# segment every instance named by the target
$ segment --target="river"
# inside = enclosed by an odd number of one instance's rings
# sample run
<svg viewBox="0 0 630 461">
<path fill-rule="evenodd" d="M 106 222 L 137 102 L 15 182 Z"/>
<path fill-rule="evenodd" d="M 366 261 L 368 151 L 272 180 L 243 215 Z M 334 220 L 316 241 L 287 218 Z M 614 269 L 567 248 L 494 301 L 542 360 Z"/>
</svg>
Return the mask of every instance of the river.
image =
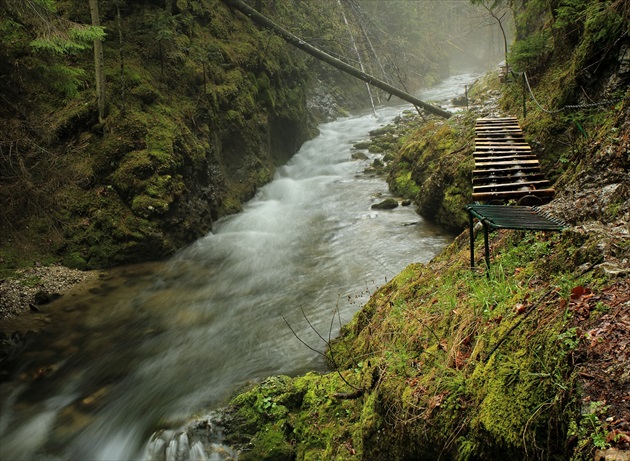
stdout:
<svg viewBox="0 0 630 461">
<path fill-rule="evenodd" d="M 363 172 L 376 155 L 367 160 L 351 160 L 352 144 L 368 138 L 368 132 L 390 122 L 408 106 L 394 106 L 321 125 L 319 137 L 307 142 L 239 214 L 220 220 L 212 232 L 166 261 L 109 270 L 97 283 L 66 295 L 45 309 L 52 320 L 50 326 L 18 356 L 21 366 L 12 379 L 0 385 L 0 457 L 4 460 L 125 460 L 146 458 L 146 443 L 157 428 L 177 427 L 193 417 L 221 405 L 240 387 L 273 374 L 299 374 L 308 370 L 326 370 L 321 356 L 304 346 L 293 334 L 322 352 L 326 346 L 313 329 L 328 337 L 332 318 L 338 313 L 331 335 L 338 334 L 339 322 L 346 323 L 376 289 L 412 262 L 427 262 L 453 239 L 418 216 L 412 206 L 386 211 L 371 210 L 371 205 L 390 196 L 384 180 Z M 421 95 L 424 100 L 443 100 L 461 93 L 473 75 L 456 76 Z M 197 447 L 185 457 L 222 459 Z"/>
</svg>

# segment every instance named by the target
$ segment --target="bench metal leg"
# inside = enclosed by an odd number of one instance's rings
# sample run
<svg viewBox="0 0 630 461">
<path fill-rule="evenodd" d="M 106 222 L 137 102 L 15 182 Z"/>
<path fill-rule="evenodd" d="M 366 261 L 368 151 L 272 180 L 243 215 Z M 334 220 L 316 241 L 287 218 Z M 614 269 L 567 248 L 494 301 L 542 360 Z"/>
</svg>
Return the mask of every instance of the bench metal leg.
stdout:
<svg viewBox="0 0 630 461">
<path fill-rule="evenodd" d="M 484 232 L 484 239 L 485 253 L 485 257 L 487 269 L 487 275 L 489 278 L 490 264 L 490 252 L 489 247 L 488 226 L 484 223 L 483 222 Z"/>
<path fill-rule="evenodd" d="M 471 269 L 474 269 L 475 265 L 474 252 L 474 242 L 473 217 L 471 213 L 469 213 L 469 226 L 470 248 L 470 261 Z"/>
</svg>

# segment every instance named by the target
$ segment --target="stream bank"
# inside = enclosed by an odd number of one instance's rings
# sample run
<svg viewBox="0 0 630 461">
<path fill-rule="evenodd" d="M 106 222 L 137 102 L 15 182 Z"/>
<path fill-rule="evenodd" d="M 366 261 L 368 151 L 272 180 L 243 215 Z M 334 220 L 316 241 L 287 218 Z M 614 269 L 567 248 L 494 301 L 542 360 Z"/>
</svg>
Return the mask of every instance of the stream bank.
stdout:
<svg viewBox="0 0 630 461">
<path fill-rule="evenodd" d="M 623 103 L 616 106 L 593 138 L 583 146 L 579 174 L 565 173 L 556 198 L 544 210 L 565 220 L 569 227 L 557 233 L 502 231 L 491 234 L 490 251 L 493 263 L 488 275 L 483 262 L 483 239 L 475 229 L 476 270 L 470 269 L 468 232 L 464 232 L 443 252 L 428 264 L 412 264 L 376 292 L 329 346 L 327 356 L 333 372 L 291 378 L 284 376 L 271 378 L 237 396 L 225 410 L 226 441 L 242 450 L 240 460 L 328 460 L 543 459 L 560 460 L 623 459 L 630 447 L 630 378 L 626 364 L 630 334 L 627 312 L 630 307 L 630 182 L 627 153 L 630 149 L 630 125 L 628 92 Z M 428 140 L 418 136 L 419 142 L 433 142 L 431 131 Z"/>
</svg>

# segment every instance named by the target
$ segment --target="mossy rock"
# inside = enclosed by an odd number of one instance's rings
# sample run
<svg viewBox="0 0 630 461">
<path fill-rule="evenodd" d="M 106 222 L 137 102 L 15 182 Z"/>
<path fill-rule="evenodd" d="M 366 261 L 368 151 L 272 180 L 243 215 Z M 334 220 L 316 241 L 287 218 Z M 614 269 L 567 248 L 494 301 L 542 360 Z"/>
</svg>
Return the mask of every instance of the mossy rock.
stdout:
<svg viewBox="0 0 630 461">
<path fill-rule="evenodd" d="M 381 210 L 389 210 L 397 208 L 399 205 L 398 200 L 397 200 L 393 198 L 388 198 L 378 203 L 372 205 L 371 207 L 372 209 Z"/>
<path fill-rule="evenodd" d="M 354 152 L 351 154 L 351 158 L 355 160 L 368 160 L 368 156 L 365 153 L 361 152 Z"/>
</svg>

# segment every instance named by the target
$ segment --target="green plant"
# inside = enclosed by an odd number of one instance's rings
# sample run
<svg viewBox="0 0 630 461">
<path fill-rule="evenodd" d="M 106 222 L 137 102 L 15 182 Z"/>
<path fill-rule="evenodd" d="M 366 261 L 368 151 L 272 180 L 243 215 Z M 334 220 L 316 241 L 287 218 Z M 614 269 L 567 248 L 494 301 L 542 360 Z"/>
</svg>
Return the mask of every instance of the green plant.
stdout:
<svg viewBox="0 0 630 461">
<path fill-rule="evenodd" d="M 510 51 L 509 58 L 511 63 L 515 70 L 520 71 L 530 71 L 537 68 L 544 63 L 553 49 L 552 47 L 551 34 L 547 31 L 543 29 L 525 38 L 514 43 Z"/>
<path fill-rule="evenodd" d="M 580 339 L 577 334 L 577 327 L 573 327 L 569 329 L 558 335 L 558 340 L 569 350 L 575 350 L 579 347 Z"/>
</svg>

